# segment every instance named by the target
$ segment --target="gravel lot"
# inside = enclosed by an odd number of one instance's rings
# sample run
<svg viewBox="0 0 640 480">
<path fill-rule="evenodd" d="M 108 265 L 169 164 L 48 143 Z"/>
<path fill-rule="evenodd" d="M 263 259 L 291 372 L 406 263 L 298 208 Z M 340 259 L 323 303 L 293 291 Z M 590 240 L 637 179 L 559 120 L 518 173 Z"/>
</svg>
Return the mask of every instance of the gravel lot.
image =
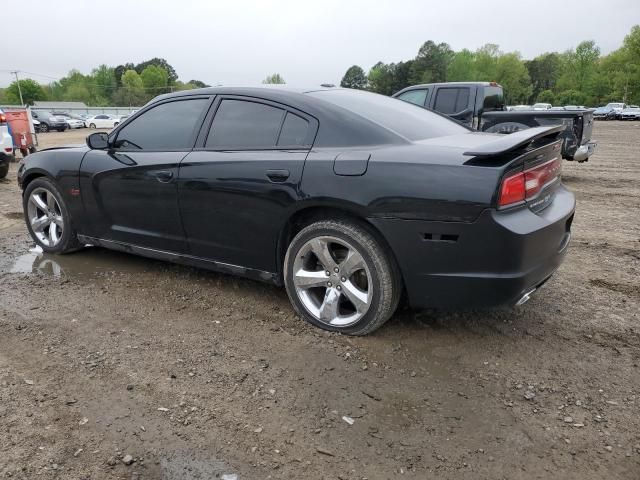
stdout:
<svg viewBox="0 0 640 480">
<path fill-rule="evenodd" d="M 587 164 L 564 163 L 564 181 L 577 195 L 578 207 L 573 226 L 574 236 L 566 262 L 552 279 L 522 308 L 484 311 L 430 312 L 403 311 L 372 336 L 357 339 L 324 333 L 297 320 L 283 290 L 255 282 L 92 248 L 59 258 L 34 253 L 24 223 L 14 167 L 7 180 L 0 182 L 0 478 L 113 479 L 209 479 L 237 473 L 239 479 L 387 479 L 391 478 L 488 479 L 574 478 L 579 479 L 640 479 L 640 123 L 601 122 L 593 130 L 600 149 Z M 82 142 L 87 130 L 39 135 L 41 147 Z"/>
</svg>

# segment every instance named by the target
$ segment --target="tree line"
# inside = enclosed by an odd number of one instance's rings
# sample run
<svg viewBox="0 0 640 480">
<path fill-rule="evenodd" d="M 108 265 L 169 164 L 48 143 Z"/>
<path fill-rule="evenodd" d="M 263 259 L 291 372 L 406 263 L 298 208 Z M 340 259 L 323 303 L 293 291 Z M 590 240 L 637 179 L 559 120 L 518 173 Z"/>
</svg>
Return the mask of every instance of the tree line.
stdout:
<svg viewBox="0 0 640 480">
<path fill-rule="evenodd" d="M 0 104 L 20 104 L 20 92 L 25 103 L 32 106 L 35 101 L 45 100 L 56 101 L 79 101 L 91 106 L 141 106 L 157 95 L 174 91 L 206 87 L 205 83 L 199 80 L 190 80 L 186 82 L 179 80 L 176 71 L 164 58 L 154 58 L 137 64 L 127 63 L 113 67 L 106 65 L 99 66 L 86 75 L 77 70 L 70 71 L 68 75 L 47 85 L 43 85 L 30 78 L 20 79 L 20 90 L 16 80 L 5 89 L 0 89 Z"/>
<path fill-rule="evenodd" d="M 503 52 L 496 44 L 487 44 L 473 52 L 467 49 L 453 51 L 447 43 L 436 43 L 430 40 L 421 46 L 415 58 L 397 63 L 378 62 L 366 74 L 360 66 L 354 65 L 347 70 L 341 81 L 342 87 L 368 90 L 386 95 L 390 95 L 408 86 L 423 83 L 462 81 L 496 81 L 504 87 L 507 104 L 530 104 L 536 102 L 546 102 L 559 105 L 575 105 L 596 106 L 612 101 L 621 101 L 632 104 L 640 104 L 640 26 L 636 25 L 625 38 L 622 46 L 607 55 L 602 55 L 598 46 L 591 40 L 583 41 L 574 48 L 561 53 L 555 52 L 544 53 L 530 60 L 524 60 L 518 52 Z"/>
</svg>

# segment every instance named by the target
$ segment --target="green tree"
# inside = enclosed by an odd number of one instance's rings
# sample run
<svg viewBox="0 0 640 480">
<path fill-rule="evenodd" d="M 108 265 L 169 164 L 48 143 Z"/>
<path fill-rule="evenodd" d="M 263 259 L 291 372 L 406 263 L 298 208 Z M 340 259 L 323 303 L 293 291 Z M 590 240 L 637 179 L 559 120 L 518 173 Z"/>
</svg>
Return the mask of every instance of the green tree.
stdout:
<svg viewBox="0 0 640 480">
<path fill-rule="evenodd" d="M 346 72 L 341 81 L 340 86 L 344 88 L 365 89 L 367 85 L 367 78 L 362 68 L 357 65 L 352 65 Z"/>
<path fill-rule="evenodd" d="M 562 64 L 560 57 L 556 52 L 542 54 L 530 61 L 526 61 L 525 65 L 528 71 L 532 85 L 532 100 L 538 97 L 541 92 L 545 90 L 551 91 L 555 89 L 558 78 L 561 72 Z"/>
<path fill-rule="evenodd" d="M 122 87 L 118 90 L 114 96 L 114 100 L 118 105 L 127 106 L 139 106 L 145 103 L 147 98 L 145 93 L 143 81 L 135 70 L 126 70 L 123 74 L 121 78 Z"/>
<path fill-rule="evenodd" d="M 475 80 L 482 81 L 492 81 L 496 80 L 496 77 L 498 65 L 498 59 L 501 53 L 497 44 L 487 44 L 475 51 Z"/>
<path fill-rule="evenodd" d="M 199 80 L 193 80 L 193 79 L 186 83 L 191 85 L 195 88 L 205 88 L 211 86 Z"/>
<path fill-rule="evenodd" d="M 555 95 L 552 90 L 546 89 L 548 90 L 542 90 L 537 96 L 535 100 L 537 102 L 555 104 L 556 100 Z"/>
<path fill-rule="evenodd" d="M 117 85 L 116 76 L 113 68 L 103 64 L 93 70 L 89 79 L 91 83 L 92 98 L 93 100 L 104 99 L 108 99 L 113 95 Z"/>
<path fill-rule="evenodd" d="M 509 53 L 498 56 L 496 64 L 495 80 L 504 87 L 505 95 L 505 99 L 508 104 L 523 103 L 527 101 L 531 95 L 532 90 L 530 78 L 527 70 L 518 53 Z"/>
<path fill-rule="evenodd" d="M 472 81 L 476 79 L 475 64 L 475 54 L 468 49 L 464 49 L 455 53 L 448 67 L 447 76 L 447 81 Z"/>
<path fill-rule="evenodd" d="M 5 93 L 6 101 L 13 104 L 20 104 L 20 92 L 22 95 L 23 102 L 28 105 L 33 105 L 35 101 L 46 99 L 46 95 L 42 86 L 33 79 L 28 78 L 19 80 L 19 84 L 20 88 L 19 89 L 17 80 L 10 84 Z"/>
<path fill-rule="evenodd" d="M 447 70 L 455 54 L 447 43 L 441 43 L 437 44 L 431 40 L 427 40 L 420 48 L 411 66 L 411 72 L 408 80 L 413 84 L 424 83 L 443 82 L 447 80 Z"/>
<path fill-rule="evenodd" d="M 168 84 L 171 85 L 179 78 L 175 70 L 165 59 L 156 57 L 150 60 L 145 61 L 140 63 L 135 66 L 135 70 L 140 74 L 148 67 L 152 65 L 159 67 L 163 69 L 167 72 L 168 76 Z"/>
<path fill-rule="evenodd" d="M 151 98 L 163 93 L 166 93 L 169 79 L 168 73 L 161 67 L 154 65 L 148 65 L 140 74 L 140 78 L 143 84 L 146 93 Z"/>
<path fill-rule="evenodd" d="M 264 84 L 284 84 L 286 83 L 283 77 L 278 73 L 273 73 L 275 74 L 269 75 L 261 82 Z"/>
<path fill-rule="evenodd" d="M 386 64 L 382 62 L 377 62 L 370 70 L 367 77 L 369 88 L 373 92 L 386 95 L 390 95 L 394 93 L 394 66 L 391 64 Z"/>
</svg>

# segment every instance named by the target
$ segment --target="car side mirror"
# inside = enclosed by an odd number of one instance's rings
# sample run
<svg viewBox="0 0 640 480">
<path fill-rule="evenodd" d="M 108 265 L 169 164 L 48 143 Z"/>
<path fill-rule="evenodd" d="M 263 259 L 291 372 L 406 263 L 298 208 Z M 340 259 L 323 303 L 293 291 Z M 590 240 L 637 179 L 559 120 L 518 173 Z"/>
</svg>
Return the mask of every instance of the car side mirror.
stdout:
<svg viewBox="0 0 640 480">
<path fill-rule="evenodd" d="M 89 148 L 94 149 L 107 149 L 109 146 L 109 138 L 107 132 L 97 132 L 90 135 L 86 138 L 86 142 Z"/>
</svg>

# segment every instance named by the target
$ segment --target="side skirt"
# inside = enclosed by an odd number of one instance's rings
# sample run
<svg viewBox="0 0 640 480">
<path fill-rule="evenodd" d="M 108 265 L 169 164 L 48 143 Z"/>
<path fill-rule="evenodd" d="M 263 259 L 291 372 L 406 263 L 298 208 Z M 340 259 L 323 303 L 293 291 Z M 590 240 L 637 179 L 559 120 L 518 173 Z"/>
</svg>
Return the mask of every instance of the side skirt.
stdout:
<svg viewBox="0 0 640 480">
<path fill-rule="evenodd" d="M 268 272 L 220 262 L 184 254 L 153 249 L 116 241 L 97 238 L 78 234 L 78 239 L 81 243 L 137 255 L 170 262 L 178 264 L 185 265 L 248 278 L 278 285 L 281 284 L 276 273 Z"/>
</svg>

